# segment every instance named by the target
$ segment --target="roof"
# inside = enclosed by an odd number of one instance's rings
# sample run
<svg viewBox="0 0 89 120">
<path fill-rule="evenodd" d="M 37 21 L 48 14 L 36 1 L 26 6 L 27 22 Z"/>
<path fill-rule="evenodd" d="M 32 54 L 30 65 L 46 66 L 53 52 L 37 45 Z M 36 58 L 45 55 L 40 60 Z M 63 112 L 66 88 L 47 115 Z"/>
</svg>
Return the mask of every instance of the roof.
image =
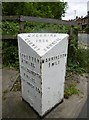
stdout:
<svg viewBox="0 0 89 120">
<path fill-rule="evenodd" d="M 89 10 L 87 14 L 83 19 L 85 19 L 89 17 Z"/>
<path fill-rule="evenodd" d="M 85 19 L 89 17 L 89 15 L 87 15 L 82 19 Z"/>
</svg>

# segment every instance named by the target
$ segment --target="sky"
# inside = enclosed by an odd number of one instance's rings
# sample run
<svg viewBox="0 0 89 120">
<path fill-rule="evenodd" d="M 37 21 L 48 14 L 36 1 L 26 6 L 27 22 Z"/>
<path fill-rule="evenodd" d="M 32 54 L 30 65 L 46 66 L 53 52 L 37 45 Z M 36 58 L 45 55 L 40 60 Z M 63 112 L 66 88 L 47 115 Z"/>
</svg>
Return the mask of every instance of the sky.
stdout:
<svg viewBox="0 0 89 120">
<path fill-rule="evenodd" d="M 87 15 L 87 3 L 89 0 L 63 0 L 64 2 L 68 2 L 68 7 L 66 11 L 65 17 L 62 17 L 63 21 L 64 20 L 74 19 L 77 15 L 79 17 L 83 16 L 83 17 Z M 89 8 L 89 7 L 88 6 L 88 8 Z"/>
</svg>

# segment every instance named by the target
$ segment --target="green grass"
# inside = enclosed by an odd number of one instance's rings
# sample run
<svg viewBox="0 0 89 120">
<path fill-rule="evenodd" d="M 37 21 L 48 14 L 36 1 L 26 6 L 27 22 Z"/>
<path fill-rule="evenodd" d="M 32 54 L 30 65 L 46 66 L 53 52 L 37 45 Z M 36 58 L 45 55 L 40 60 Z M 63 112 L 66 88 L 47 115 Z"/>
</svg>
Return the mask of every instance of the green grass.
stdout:
<svg viewBox="0 0 89 120">
<path fill-rule="evenodd" d="M 71 95 L 75 95 L 75 94 L 79 95 L 80 91 L 76 88 L 76 84 L 75 83 L 71 83 L 67 85 L 67 88 L 65 88 L 64 92 L 64 96 L 67 100 Z"/>
</svg>

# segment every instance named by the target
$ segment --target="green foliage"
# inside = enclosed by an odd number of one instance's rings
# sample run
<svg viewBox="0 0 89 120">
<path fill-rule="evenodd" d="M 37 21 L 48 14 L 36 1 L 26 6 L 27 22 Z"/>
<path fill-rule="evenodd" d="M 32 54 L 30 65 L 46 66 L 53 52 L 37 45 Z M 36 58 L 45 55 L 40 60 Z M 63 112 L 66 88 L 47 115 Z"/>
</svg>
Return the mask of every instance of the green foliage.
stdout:
<svg viewBox="0 0 89 120">
<path fill-rule="evenodd" d="M 67 31 L 71 28 L 68 26 L 63 25 L 49 24 L 45 23 L 31 22 L 24 22 L 25 25 L 24 32 L 28 33 L 26 32 L 45 32 L 43 31 L 48 32 L 56 32 L 63 33 L 67 33 Z M 5 35 L 3 34 L 8 35 L 14 35 L 19 33 L 19 26 L 18 22 L 12 22 L 4 21 L 6 22 L 2 22 L 2 34 Z"/>
<path fill-rule="evenodd" d="M 30 22 L 26 22 L 25 27 L 25 32 L 52 32 L 57 33 L 55 32 L 60 33 L 68 33 L 66 32 L 70 29 L 69 28 L 68 26 L 60 25 L 51 24 L 43 23 L 36 23 Z"/>
<path fill-rule="evenodd" d="M 17 15 L 21 13 L 21 10 L 23 13 L 24 5 L 26 3 L 22 2 L 3 2 L 2 5 L 2 14 L 5 15 Z"/>
<path fill-rule="evenodd" d="M 17 22 L 12 22 L 4 21 L 6 22 L 2 22 L 2 34 L 9 35 L 7 34 L 11 35 L 14 35 L 18 33 L 19 31 L 19 26 Z"/>
<path fill-rule="evenodd" d="M 84 29 L 86 33 L 89 33 L 89 26 L 88 26 Z"/>
<path fill-rule="evenodd" d="M 3 65 L 6 66 L 10 67 L 14 67 L 18 69 L 19 67 L 19 61 L 18 54 L 17 41 L 12 42 L 12 40 L 8 40 L 10 41 L 3 41 L 2 50 L 2 57 Z"/>
<path fill-rule="evenodd" d="M 60 18 L 61 20 L 61 16 L 65 13 L 66 6 L 67 8 L 67 3 L 65 2 L 52 2 L 54 3 L 50 2 L 20 2 L 22 3 L 16 2 L 9 2 L 11 3 L 7 2 L 5 2 L 2 4 L 3 8 L 2 11 L 3 15 L 22 15 L 35 16 L 42 17 L 55 18 L 59 19 Z"/>
<path fill-rule="evenodd" d="M 67 100 L 69 97 L 70 96 L 74 94 L 79 94 L 79 90 L 76 88 L 76 84 L 74 83 L 70 83 L 67 88 L 65 88 L 64 92 L 64 96 Z"/>
<path fill-rule="evenodd" d="M 88 50 L 79 48 L 77 51 L 77 62 L 79 66 L 79 67 L 86 68 L 88 66 L 89 58 Z"/>
<path fill-rule="evenodd" d="M 81 74 L 85 72 L 88 72 L 88 68 L 89 58 L 88 50 L 80 48 L 79 47 L 76 51 L 76 56 L 73 57 L 72 55 L 72 59 L 70 56 L 68 59 L 68 65 L 67 70 L 73 72 L 75 72 L 77 74 Z"/>
<path fill-rule="evenodd" d="M 76 27 L 72 27 L 70 32 L 72 32 L 72 35 L 71 33 L 69 39 L 68 54 L 68 66 L 67 70 L 73 72 L 73 71 L 80 74 L 84 72 L 88 72 L 87 69 L 88 64 L 89 60 L 88 50 L 82 48 L 78 48 L 78 34 L 77 27 L 75 28 Z"/>
</svg>

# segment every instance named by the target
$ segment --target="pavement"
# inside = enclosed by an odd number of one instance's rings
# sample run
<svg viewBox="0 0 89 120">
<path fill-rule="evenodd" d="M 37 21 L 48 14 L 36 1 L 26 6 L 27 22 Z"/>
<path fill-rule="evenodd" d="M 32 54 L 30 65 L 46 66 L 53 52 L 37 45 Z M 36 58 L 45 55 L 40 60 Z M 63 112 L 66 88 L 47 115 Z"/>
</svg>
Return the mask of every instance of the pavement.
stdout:
<svg viewBox="0 0 89 120">
<path fill-rule="evenodd" d="M 13 87 L 13 85 L 17 79 L 19 75 L 19 72 L 13 69 L 4 68 L 2 71 L 3 78 L 2 81 L 2 89 L 3 93 L 2 98 L 2 118 L 39 118 L 38 114 L 31 108 L 29 104 L 28 104 L 24 101 L 22 99 L 21 95 L 21 91 L 13 91 L 9 90 Z M 80 76 L 79 78 L 80 83 L 78 83 L 77 88 L 82 92 L 78 95 L 73 95 L 68 98 L 70 99 L 64 99 L 64 101 L 53 109 L 53 110 L 46 115 L 43 119 L 48 118 L 76 118 L 74 119 L 81 118 L 87 118 L 87 88 L 88 78 L 85 76 Z M 0 92 L 1 90 L 1 86 L 0 87 Z M 84 106 L 84 111 L 82 111 L 83 109 Z M 1 105 L 1 100 L 0 103 Z M 1 82 L 0 84 L 1 85 Z"/>
</svg>

